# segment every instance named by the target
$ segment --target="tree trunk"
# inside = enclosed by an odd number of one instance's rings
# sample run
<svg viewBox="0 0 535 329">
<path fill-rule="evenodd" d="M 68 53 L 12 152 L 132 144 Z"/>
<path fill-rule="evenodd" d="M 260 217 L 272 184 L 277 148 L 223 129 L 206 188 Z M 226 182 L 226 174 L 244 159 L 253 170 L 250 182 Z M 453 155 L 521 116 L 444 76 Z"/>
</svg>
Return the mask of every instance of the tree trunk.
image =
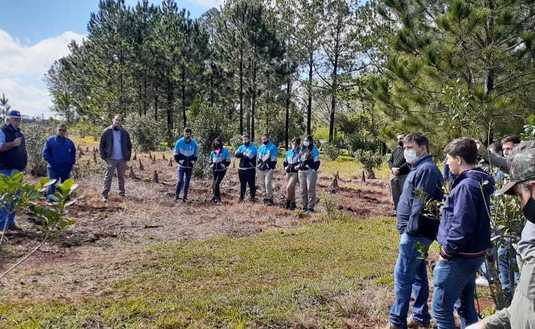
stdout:
<svg viewBox="0 0 535 329">
<path fill-rule="evenodd" d="M 172 138 L 172 132 L 174 127 L 173 124 L 173 109 L 174 97 L 173 88 L 172 84 L 170 80 L 168 80 L 167 89 L 167 110 L 166 108 L 167 116 L 167 128 L 168 142 L 170 142 Z"/>
<path fill-rule="evenodd" d="M 241 50 L 240 53 L 239 75 L 239 104 L 240 108 L 239 110 L 240 114 L 239 125 L 240 135 L 243 135 L 244 130 L 243 123 L 243 101 L 244 97 L 243 86 L 243 50 Z"/>
<path fill-rule="evenodd" d="M 181 103 L 182 107 L 183 123 L 184 130 L 187 126 L 186 102 L 186 80 L 185 67 L 186 66 L 182 65 L 181 80 L 182 80 L 181 91 Z"/>
<path fill-rule="evenodd" d="M 336 39 L 335 50 L 333 68 L 332 77 L 333 81 L 332 82 L 331 108 L 330 112 L 329 129 L 329 143 L 333 143 L 335 134 L 334 130 L 335 124 L 335 114 L 337 99 L 337 95 L 338 64 L 340 52 L 338 51 L 339 47 L 339 38 Z"/>
<path fill-rule="evenodd" d="M 289 127 L 290 121 L 289 123 L 290 117 L 291 93 L 292 86 L 291 83 L 291 75 L 288 79 L 287 83 L 285 111 L 285 148 L 287 152 L 289 148 Z"/>
<path fill-rule="evenodd" d="M 309 59 L 308 63 L 309 67 L 308 86 L 308 92 L 307 113 L 307 135 L 312 135 L 311 123 L 312 109 L 312 95 L 313 63 L 314 65 L 313 58 L 313 51 L 310 51 L 309 55 Z"/>
</svg>

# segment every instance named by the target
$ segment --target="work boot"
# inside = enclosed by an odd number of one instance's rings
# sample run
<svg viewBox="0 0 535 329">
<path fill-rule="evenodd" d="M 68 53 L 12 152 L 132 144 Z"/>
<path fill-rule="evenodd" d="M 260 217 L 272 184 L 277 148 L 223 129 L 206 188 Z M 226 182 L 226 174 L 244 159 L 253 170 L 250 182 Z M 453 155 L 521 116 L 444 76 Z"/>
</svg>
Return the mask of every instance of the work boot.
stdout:
<svg viewBox="0 0 535 329">
<path fill-rule="evenodd" d="M 290 205 L 290 210 L 295 210 L 297 208 L 296 203 L 297 202 L 291 202 Z"/>
<path fill-rule="evenodd" d="M 286 206 L 285 207 L 286 209 L 290 209 L 291 207 L 291 201 L 289 200 L 286 201 Z"/>
</svg>

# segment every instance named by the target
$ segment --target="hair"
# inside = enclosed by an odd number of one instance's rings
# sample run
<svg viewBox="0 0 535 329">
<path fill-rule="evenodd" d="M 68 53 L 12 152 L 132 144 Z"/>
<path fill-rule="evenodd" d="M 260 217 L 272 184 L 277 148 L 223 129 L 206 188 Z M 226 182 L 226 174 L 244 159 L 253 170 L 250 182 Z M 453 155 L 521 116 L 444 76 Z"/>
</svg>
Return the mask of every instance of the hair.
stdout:
<svg viewBox="0 0 535 329">
<path fill-rule="evenodd" d="M 213 141 L 212 143 L 212 147 L 215 149 L 216 144 L 219 143 L 222 145 L 220 146 L 224 146 L 224 144 L 221 138 L 220 137 L 216 137 Z"/>
<path fill-rule="evenodd" d="M 501 142 L 502 145 L 506 143 L 520 144 L 521 142 L 521 140 L 519 136 L 515 135 L 509 135 L 511 136 L 507 136 L 502 139 Z"/>
<path fill-rule="evenodd" d="M 427 137 L 420 133 L 409 133 L 411 134 L 407 134 L 404 138 L 404 143 L 414 143 L 420 147 L 424 146 L 427 152 L 429 152 L 429 141 Z"/>
<path fill-rule="evenodd" d="M 240 137 L 245 138 L 250 138 L 248 134 L 244 134 Z"/>
<path fill-rule="evenodd" d="M 444 152 L 451 156 L 456 156 L 460 157 L 468 164 L 473 165 L 477 163 L 478 153 L 477 148 L 477 144 L 475 140 L 468 138 L 460 138 L 452 141 L 445 147 Z"/>
<path fill-rule="evenodd" d="M 57 128 L 58 130 L 61 129 L 67 130 L 67 125 L 64 123 L 62 123 L 58 125 Z"/>
<path fill-rule="evenodd" d="M 184 129 L 184 133 L 190 133 L 191 135 L 192 131 L 191 128 L 187 127 Z"/>
<path fill-rule="evenodd" d="M 264 133 L 264 135 L 263 133 L 261 137 L 265 137 L 269 139 L 270 137 L 271 136 L 267 133 Z"/>
<path fill-rule="evenodd" d="M 294 137 L 291 141 L 292 143 L 299 144 L 301 143 L 301 138 L 299 137 Z"/>
<path fill-rule="evenodd" d="M 117 115 L 116 113 L 113 117 L 114 119 L 118 118 L 123 119 L 123 115 L 119 113 Z"/>
</svg>

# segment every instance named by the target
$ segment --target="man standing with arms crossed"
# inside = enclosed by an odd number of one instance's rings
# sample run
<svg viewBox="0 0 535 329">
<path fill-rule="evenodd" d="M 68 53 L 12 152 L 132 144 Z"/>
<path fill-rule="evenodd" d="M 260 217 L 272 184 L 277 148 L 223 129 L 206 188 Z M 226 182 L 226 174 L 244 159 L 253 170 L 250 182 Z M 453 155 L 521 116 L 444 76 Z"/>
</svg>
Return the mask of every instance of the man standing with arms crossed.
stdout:
<svg viewBox="0 0 535 329">
<path fill-rule="evenodd" d="M 0 175 L 9 176 L 13 175 L 16 172 L 24 172 L 26 168 L 28 158 L 25 143 L 25 138 L 19 127 L 21 122 L 21 115 L 19 111 L 12 110 L 7 113 L 6 123 L 0 130 Z M 11 205 L 5 205 L 4 207 L 0 207 L 0 229 L 3 233 L 7 230 L 21 230 L 15 223 L 15 213 Z"/>
</svg>

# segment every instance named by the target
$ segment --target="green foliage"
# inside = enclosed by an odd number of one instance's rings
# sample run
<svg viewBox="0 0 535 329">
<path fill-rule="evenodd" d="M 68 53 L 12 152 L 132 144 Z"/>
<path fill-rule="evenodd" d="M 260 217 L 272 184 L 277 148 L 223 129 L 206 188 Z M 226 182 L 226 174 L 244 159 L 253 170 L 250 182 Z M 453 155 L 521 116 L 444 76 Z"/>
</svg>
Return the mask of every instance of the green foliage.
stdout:
<svg viewBox="0 0 535 329">
<path fill-rule="evenodd" d="M 42 195 L 50 185 L 55 183 L 55 180 L 50 180 L 43 178 L 34 184 L 24 182 L 24 173 L 18 172 L 10 176 L 0 175 L 0 206 L 9 209 L 14 212 L 27 209 L 31 218 L 36 225 L 36 228 L 47 236 L 59 234 L 74 223 L 73 220 L 65 217 L 65 210 L 75 202 L 72 199 L 74 193 L 78 187 L 71 178 L 60 184 L 57 184 L 57 189 L 50 203 L 44 204 L 39 200 Z"/>
<path fill-rule="evenodd" d="M 49 122 L 45 121 L 40 121 L 26 124 L 22 127 L 25 137 L 27 153 L 28 153 L 28 170 L 32 175 L 40 177 L 47 175 L 47 164 L 42 155 L 42 149 L 48 137 L 54 134 L 55 126 Z"/>
<path fill-rule="evenodd" d="M 155 151 L 159 150 L 161 144 L 166 142 L 165 135 L 161 133 L 164 129 L 160 122 L 156 121 L 149 117 L 141 117 L 135 116 L 129 118 L 126 120 L 125 127 L 129 132 L 132 137 L 134 146 L 138 151 L 142 152 Z"/>
<path fill-rule="evenodd" d="M 325 143 L 321 145 L 321 150 L 330 160 L 334 161 L 337 160 L 341 153 L 340 149 L 337 146 L 330 143 Z"/>
<path fill-rule="evenodd" d="M 380 154 L 376 152 L 368 150 L 357 150 L 354 154 L 355 159 L 363 165 L 365 169 L 371 172 L 375 169 L 379 167 L 384 161 L 384 157 Z"/>
</svg>

